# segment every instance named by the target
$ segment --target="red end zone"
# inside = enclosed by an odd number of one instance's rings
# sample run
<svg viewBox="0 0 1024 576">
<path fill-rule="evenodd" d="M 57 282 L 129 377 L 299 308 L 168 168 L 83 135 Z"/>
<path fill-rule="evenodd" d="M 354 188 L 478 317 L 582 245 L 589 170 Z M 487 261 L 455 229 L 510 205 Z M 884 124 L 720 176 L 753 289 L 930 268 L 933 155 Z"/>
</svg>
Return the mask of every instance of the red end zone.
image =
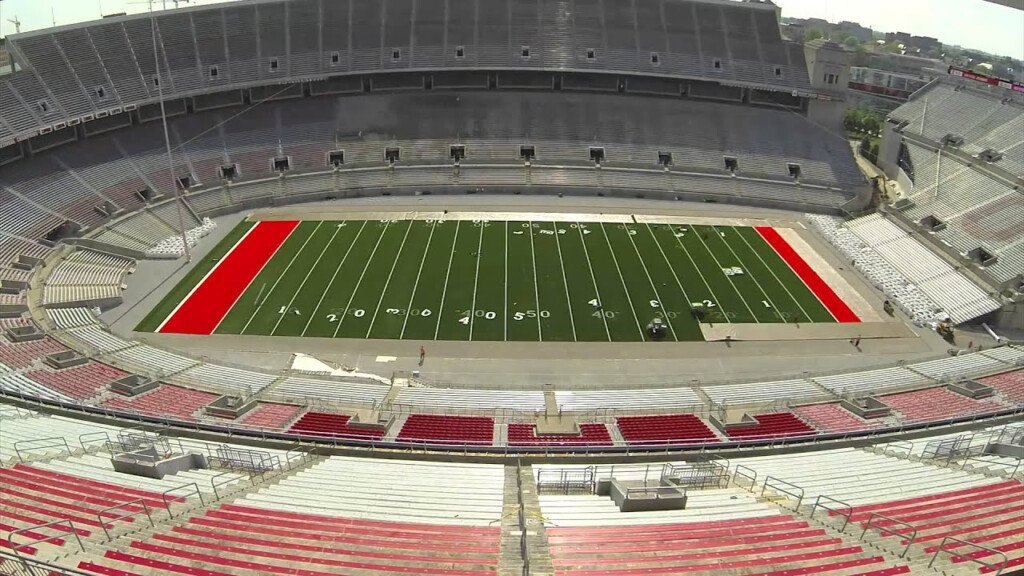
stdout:
<svg viewBox="0 0 1024 576">
<path fill-rule="evenodd" d="M 770 227 L 755 227 L 756 230 L 790 267 L 805 284 L 817 297 L 839 323 L 856 323 L 862 321 L 832 289 L 803 259 L 775 229 Z"/>
<path fill-rule="evenodd" d="M 160 333 L 173 333 L 207 335 L 213 332 L 230 309 L 297 225 L 299 221 L 262 221 L 255 224 L 179 305 L 156 331 Z"/>
</svg>

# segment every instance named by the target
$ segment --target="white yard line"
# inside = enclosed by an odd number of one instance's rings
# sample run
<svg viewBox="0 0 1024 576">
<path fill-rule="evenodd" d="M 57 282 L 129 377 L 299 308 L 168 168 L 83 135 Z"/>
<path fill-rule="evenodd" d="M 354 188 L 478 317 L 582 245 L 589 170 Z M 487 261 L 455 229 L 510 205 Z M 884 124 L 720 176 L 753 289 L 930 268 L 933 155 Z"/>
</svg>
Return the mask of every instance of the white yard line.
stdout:
<svg viewBox="0 0 1024 576">
<path fill-rule="evenodd" d="M 733 232 L 742 240 L 769 271 L 776 280 L 782 286 L 789 296 L 800 309 L 805 319 L 809 322 L 814 322 L 799 301 L 777 275 L 772 267 L 768 265 L 760 254 L 750 243 L 747 239 L 734 228 L 732 228 Z M 827 307 L 823 304 L 823 308 L 831 314 Z M 811 294 L 816 296 L 813 291 L 809 290 Z"/>
<path fill-rule="evenodd" d="M 164 320 L 160 323 L 155 332 L 159 333 L 165 325 L 190 298 L 220 266 L 262 222 L 257 222 L 250 228 L 243 235 L 218 261 L 173 309 Z"/>
<path fill-rule="evenodd" d="M 263 306 L 269 299 L 278 285 L 282 278 L 284 278 L 306 246 L 322 225 L 324 221 L 320 221 L 317 225 L 312 233 L 307 237 L 298 251 L 296 251 L 286 267 L 276 279 L 270 290 L 267 294 L 262 303 L 257 304 L 255 309 L 250 316 L 243 328 L 239 334 L 244 334 L 254 318 L 259 313 Z M 260 275 L 258 274 L 253 277 L 253 282 Z M 269 263 L 273 256 L 266 261 Z M 283 246 L 284 242 L 278 247 Z M 295 229 L 299 229 L 297 225 Z"/>
<path fill-rule="evenodd" d="M 461 221 L 456 221 L 456 229 L 452 245 L 442 293 L 438 311 L 438 319 L 435 328 L 434 340 L 437 340 L 438 335 L 443 313 L 447 289 L 452 263 L 454 256 Z"/>
<path fill-rule="evenodd" d="M 605 228 L 604 223 L 600 223 L 599 225 L 606 240 L 612 259 L 614 266 L 615 266 L 626 296 L 626 298 L 632 312 L 642 340 L 646 340 L 646 336 L 632 301 L 632 298 L 623 276 L 616 257 Z"/>
<path fill-rule="evenodd" d="M 722 311 L 722 315 L 727 323 L 731 323 L 731 320 L 728 316 L 728 312 L 725 307 L 710 286 L 699 267 L 688 250 L 679 238 L 674 236 L 675 232 L 669 227 L 670 233 L 672 233 L 677 243 L 686 255 L 691 264 L 706 287 L 714 300 L 716 306 Z M 696 233 L 691 227 L 689 233 Z"/>
<path fill-rule="evenodd" d="M 692 302 L 685 289 L 682 285 L 680 280 L 660 243 L 654 235 L 653 230 L 651 229 L 649 224 L 644 224 L 651 236 L 652 240 L 657 246 L 674 278 L 685 299 L 688 304 Z"/>
<path fill-rule="evenodd" d="M 757 324 L 760 322 L 736 286 L 733 280 L 727 277 L 728 282 L 732 288 L 753 318 Z M 712 257 L 719 269 L 719 273 L 721 273 L 721 263 L 712 251 L 708 247 L 698 233 L 698 238 L 708 254 Z M 695 233 L 696 233 L 696 229 L 690 228 Z M 721 304 L 716 301 L 717 305 L 721 306 Z"/>
<path fill-rule="evenodd" d="M 528 221 L 529 226 L 528 228 L 530 237 L 531 253 L 531 261 L 533 268 L 533 276 L 535 292 L 535 303 L 537 315 L 538 341 L 543 341 L 540 313 L 541 313 L 542 307 L 539 300 L 539 290 L 537 276 L 535 252 L 534 236 L 533 221 Z M 556 240 L 557 238 L 557 229 L 556 231 Z"/>
<path fill-rule="evenodd" d="M 293 294 L 286 307 L 286 312 L 291 309 L 297 296 L 301 292 L 313 271 L 320 262 L 324 255 L 335 239 L 341 227 L 335 227 L 335 230 L 327 244 L 326 243 L 317 259 L 309 269 L 306 274 L 297 290 Z M 274 326 L 270 334 L 273 335 L 287 314 L 281 314 Z"/>
<path fill-rule="evenodd" d="M 586 246 L 582 228 L 579 222 L 576 222 L 577 228 L 579 233 L 581 242 L 585 255 L 595 291 L 595 294 L 598 301 L 599 305 L 603 306 L 602 302 L 603 302 L 596 280 L 596 276 L 594 274 L 591 261 L 589 257 L 589 252 Z M 611 341 L 610 330 L 607 321 L 607 319 L 603 313 L 603 308 L 598 307 L 596 311 L 601 311 L 601 317 L 605 327 L 608 340 Z"/>
<path fill-rule="evenodd" d="M 632 235 L 628 233 L 632 230 L 628 228 L 625 231 L 631 243 L 651 286 L 657 300 L 659 310 L 663 312 L 664 319 L 668 326 L 675 340 L 679 341 L 670 318 L 654 282 L 634 240 Z"/>
<path fill-rule="evenodd" d="M 469 322 L 469 341 L 472 341 L 472 338 L 476 308 L 475 307 L 478 284 L 482 247 L 482 241 L 485 221 L 480 221 L 480 234 L 478 244 L 478 249 L 476 252 L 476 267 L 474 283 L 474 290 L 471 304 Z"/>
<path fill-rule="evenodd" d="M 407 239 L 413 225 L 413 221 L 409 220 L 399 251 L 395 257 L 390 270 L 389 275 L 383 288 L 369 325 L 365 338 L 369 338 L 373 326 L 392 278 L 394 271 L 406 245 Z"/>
<path fill-rule="evenodd" d="M 364 220 L 360 228 L 355 237 L 352 241 L 341 261 L 338 265 L 330 281 L 321 296 L 317 304 L 306 323 L 301 335 L 305 336 L 306 332 L 316 313 L 319 309 L 327 295 L 330 291 L 341 269 L 362 233 L 368 221 Z"/>
<path fill-rule="evenodd" d="M 336 337 L 344 321 L 348 316 L 349 309 L 358 291 L 362 281 L 384 236 L 385 236 L 392 222 L 391 220 L 386 221 L 383 229 L 370 255 L 367 259 L 363 269 L 359 277 L 352 293 L 343 311 L 342 316 L 332 336 Z"/>
<path fill-rule="evenodd" d="M 775 315 L 781 319 L 785 323 L 789 322 L 784 316 L 773 300 L 769 297 L 761 284 L 758 280 L 753 272 L 747 269 L 743 260 L 735 251 L 731 245 L 727 240 L 723 240 L 724 243 L 735 258 L 738 263 L 744 265 L 744 274 L 749 275 L 764 297 L 771 307 Z M 721 233 L 717 227 L 712 227 L 712 230 L 722 238 Z M 749 303 L 741 296 L 749 309 Z"/>
<path fill-rule="evenodd" d="M 559 257 L 559 264 L 563 280 L 563 286 L 565 290 L 567 307 L 574 338 L 574 341 L 578 341 L 573 315 L 571 298 L 569 293 L 560 244 L 559 236 L 556 228 L 555 235 L 556 245 Z M 535 291 L 537 288 L 537 279 L 536 266 L 534 257 L 534 269 Z M 538 325 L 541 323 L 538 317 Z M 538 315 L 540 314 L 540 310 L 538 310 Z"/>
<path fill-rule="evenodd" d="M 422 272 L 429 250 L 434 232 L 438 224 L 436 220 L 432 222 L 426 245 L 417 274 L 407 307 L 405 316 L 400 334 L 399 339 L 403 338 L 409 318 L 411 314 L 412 307 L 418 287 Z"/>
</svg>

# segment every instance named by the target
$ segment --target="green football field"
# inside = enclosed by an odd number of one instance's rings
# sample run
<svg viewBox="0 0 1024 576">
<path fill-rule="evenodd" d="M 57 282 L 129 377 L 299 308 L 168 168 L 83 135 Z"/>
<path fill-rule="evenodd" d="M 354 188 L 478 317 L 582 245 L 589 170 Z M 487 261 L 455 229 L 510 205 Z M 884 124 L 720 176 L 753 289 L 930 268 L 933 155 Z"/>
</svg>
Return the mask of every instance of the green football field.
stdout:
<svg viewBox="0 0 1024 576">
<path fill-rule="evenodd" d="M 665 341 L 699 341 L 703 339 L 692 310 L 698 306 L 706 312 L 703 322 L 728 323 L 836 322 L 831 313 L 754 228 L 633 223 L 436 220 L 353 220 L 345 221 L 302 221 L 295 227 L 216 324 L 215 333 L 228 334 L 421 340 L 602 342 L 651 340 L 645 327 L 657 317 L 667 325 Z M 137 328 L 153 332 L 254 223 L 243 221 Z"/>
</svg>

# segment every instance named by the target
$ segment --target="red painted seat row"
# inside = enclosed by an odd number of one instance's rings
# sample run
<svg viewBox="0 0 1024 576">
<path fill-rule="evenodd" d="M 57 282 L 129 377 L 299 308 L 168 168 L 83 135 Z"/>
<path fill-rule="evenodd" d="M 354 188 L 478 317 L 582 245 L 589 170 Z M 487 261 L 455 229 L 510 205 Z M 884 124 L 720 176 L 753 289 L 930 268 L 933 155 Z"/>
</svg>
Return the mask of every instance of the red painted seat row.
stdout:
<svg viewBox="0 0 1024 576">
<path fill-rule="evenodd" d="M 288 432 L 293 433 L 323 436 L 360 436 L 370 438 L 381 438 L 385 435 L 383 430 L 362 428 L 348 425 L 351 416 L 344 414 L 307 412 L 294 424 L 289 428 Z"/>
<path fill-rule="evenodd" d="M 910 573 L 907 566 L 884 567 L 885 559 L 880 556 L 866 556 L 860 546 L 846 546 L 842 538 L 830 536 L 824 529 L 811 527 L 807 522 L 790 516 L 769 516 L 731 520 L 659 525 L 548 528 L 548 532 L 556 575 L 564 576 L 634 576 L 654 574 L 691 573 L 717 574 L 731 571 L 778 576 L 801 574 L 823 574 L 871 567 L 857 574 L 880 576 Z"/>
<path fill-rule="evenodd" d="M 627 443 L 636 444 L 659 443 L 701 443 L 718 441 L 718 436 L 698 417 L 691 414 L 674 414 L 672 415 L 642 416 L 625 416 L 616 418 L 616 424 Z"/>
<path fill-rule="evenodd" d="M 216 399 L 218 395 L 206 392 L 170 385 L 161 385 L 160 387 L 135 397 L 128 398 L 116 396 L 103 402 L 102 406 L 117 410 L 136 411 L 142 414 L 157 416 L 169 416 L 189 421 L 195 421 L 193 413 Z"/>
<path fill-rule="evenodd" d="M 775 438 L 812 435 L 816 434 L 816 430 L 789 412 L 754 415 L 758 425 L 728 430 L 729 438 Z"/>
<path fill-rule="evenodd" d="M 257 407 L 253 409 L 242 417 L 240 421 L 241 425 L 249 427 L 278 430 L 282 429 L 297 416 L 301 412 L 302 407 L 296 405 L 273 403 L 259 403 Z"/>
<path fill-rule="evenodd" d="M 494 419 L 487 417 L 454 416 L 414 414 L 408 417 L 397 437 L 398 441 L 417 443 L 464 444 L 491 445 L 493 441 L 494 425 Z"/>
<path fill-rule="evenodd" d="M 585 423 L 580 425 L 580 435 L 550 435 L 536 436 L 536 426 L 531 424 L 508 424 L 508 445 L 513 446 L 609 446 L 613 444 L 610 434 L 606 425 L 602 423 Z"/>
<path fill-rule="evenodd" d="M 98 362 L 89 362 L 89 363 L 62 370 L 37 370 L 24 374 L 30 379 L 45 386 L 50 389 L 80 400 L 86 399 L 94 396 L 110 383 L 128 375 L 128 373 Z"/>
</svg>

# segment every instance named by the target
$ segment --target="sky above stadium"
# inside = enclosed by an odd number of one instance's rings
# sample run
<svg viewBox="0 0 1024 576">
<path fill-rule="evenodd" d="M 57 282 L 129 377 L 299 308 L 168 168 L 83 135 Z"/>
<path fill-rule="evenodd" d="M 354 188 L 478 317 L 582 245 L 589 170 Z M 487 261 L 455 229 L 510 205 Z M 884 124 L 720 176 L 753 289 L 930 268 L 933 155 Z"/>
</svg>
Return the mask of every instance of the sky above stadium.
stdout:
<svg viewBox="0 0 1024 576">
<path fill-rule="evenodd" d="M 980 0 L 775 0 L 783 9 L 783 15 L 802 18 L 819 17 L 835 22 L 847 20 L 884 31 L 900 31 L 937 38 L 943 42 L 1024 59 L 1024 12 Z M 147 0 L 0 0 L 0 37 L 14 32 L 14 26 L 7 20 L 16 17 L 21 21 L 22 32 L 51 26 L 54 19 L 58 25 L 97 19 L 101 13 L 109 14 L 121 12 L 136 13 L 148 11 Z M 193 5 L 216 4 L 218 0 L 191 0 Z M 173 8 L 173 0 L 167 0 L 166 4 Z M 156 0 L 159 7 L 163 0 Z"/>
</svg>

